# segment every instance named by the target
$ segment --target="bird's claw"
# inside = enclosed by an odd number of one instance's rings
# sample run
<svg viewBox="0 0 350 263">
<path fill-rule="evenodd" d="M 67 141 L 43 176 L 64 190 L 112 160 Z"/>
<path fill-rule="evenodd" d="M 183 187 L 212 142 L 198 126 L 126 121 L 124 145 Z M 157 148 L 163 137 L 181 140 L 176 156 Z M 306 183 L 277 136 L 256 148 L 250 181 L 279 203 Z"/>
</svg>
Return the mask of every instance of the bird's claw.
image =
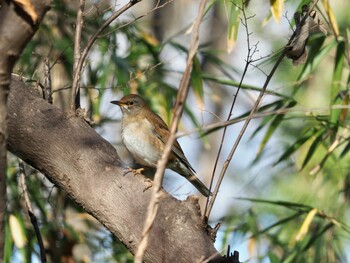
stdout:
<svg viewBox="0 0 350 263">
<path fill-rule="evenodd" d="M 133 172 L 134 176 L 138 174 L 141 174 L 142 176 L 142 171 L 144 171 L 144 168 L 134 169 L 133 169 L 129 167 L 127 170 L 127 171 L 124 172 L 123 176 L 124 176 L 131 172 L 132 174 Z"/>
</svg>

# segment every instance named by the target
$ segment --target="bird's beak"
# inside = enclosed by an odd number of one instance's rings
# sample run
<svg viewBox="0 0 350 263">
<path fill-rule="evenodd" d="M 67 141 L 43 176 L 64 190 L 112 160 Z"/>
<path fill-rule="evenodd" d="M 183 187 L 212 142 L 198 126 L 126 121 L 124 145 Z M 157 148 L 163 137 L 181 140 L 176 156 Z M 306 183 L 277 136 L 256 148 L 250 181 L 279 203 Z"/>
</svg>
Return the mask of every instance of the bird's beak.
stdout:
<svg viewBox="0 0 350 263">
<path fill-rule="evenodd" d="M 112 101 L 109 103 L 115 104 L 121 107 L 126 105 L 126 104 L 120 101 Z"/>
</svg>

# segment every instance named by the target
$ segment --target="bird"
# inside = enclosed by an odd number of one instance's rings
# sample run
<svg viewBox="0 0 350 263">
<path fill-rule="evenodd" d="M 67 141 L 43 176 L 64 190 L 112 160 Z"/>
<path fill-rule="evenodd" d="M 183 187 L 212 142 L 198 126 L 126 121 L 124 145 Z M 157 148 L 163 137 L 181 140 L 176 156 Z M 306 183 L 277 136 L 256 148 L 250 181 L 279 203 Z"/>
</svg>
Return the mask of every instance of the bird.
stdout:
<svg viewBox="0 0 350 263">
<path fill-rule="evenodd" d="M 164 150 L 170 132 L 168 127 L 161 117 L 151 110 L 144 99 L 138 95 L 134 94 L 130 94 L 125 96 L 119 100 L 109 102 L 119 106 L 122 112 L 121 131 L 121 135 L 123 143 L 127 149 L 131 154 L 136 162 L 143 166 L 148 167 L 156 168 L 158 160 L 160 159 Z M 209 189 L 199 180 L 195 174 L 195 171 L 185 156 L 181 147 L 177 140 L 174 141 L 168 161 L 167 167 L 186 178 L 200 193 L 206 197 L 212 195 Z"/>
</svg>

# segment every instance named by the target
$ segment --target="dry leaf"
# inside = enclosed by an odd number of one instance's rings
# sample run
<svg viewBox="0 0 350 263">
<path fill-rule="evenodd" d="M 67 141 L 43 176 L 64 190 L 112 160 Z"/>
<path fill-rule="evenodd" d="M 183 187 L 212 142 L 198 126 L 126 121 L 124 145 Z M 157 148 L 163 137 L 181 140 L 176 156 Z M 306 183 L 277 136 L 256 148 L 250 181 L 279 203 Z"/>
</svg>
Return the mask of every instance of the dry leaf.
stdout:
<svg viewBox="0 0 350 263">
<path fill-rule="evenodd" d="M 309 37 L 311 33 L 316 33 L 321 32 L 326 35 L 327 31 L 324 25 L 320 20 L 318 13 L 313 10 L 308 16 L 308 6 L 302 6 L 302 11 L 294 13 L 294 17 L 296 25 L 295 36 L 291 43 L 286 47 L 285 52 L 287 57 L 293 60 L 293 64 L 297 65 L 305 63 L 307 56 L 306 45 Z M 306 19 L 303 18 L 307 15 Z"/>
<path fill-rule="evenodd" d="M 34 24 L 37 22 L 38 16 L 30 0 L 13 0 L 14 4 L 16 4 L 18 6 L 25 12 L 30 16 Z"/>
</svg>

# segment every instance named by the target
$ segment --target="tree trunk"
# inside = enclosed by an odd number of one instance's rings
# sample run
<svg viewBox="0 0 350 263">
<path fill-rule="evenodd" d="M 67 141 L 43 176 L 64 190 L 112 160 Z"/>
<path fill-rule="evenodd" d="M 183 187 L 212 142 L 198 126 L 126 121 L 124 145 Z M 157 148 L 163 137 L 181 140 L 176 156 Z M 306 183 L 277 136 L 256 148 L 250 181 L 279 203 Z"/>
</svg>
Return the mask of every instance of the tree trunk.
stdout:
<svg viewBox="0 0 350 263">
<path fill-rule="evenodd" d="M 142 230 L 152 190 L 145 190 L 146 184 L 143 176 L 124 175 L 125 170 L 121 166 L 121 162 L 114 147 L 97 134 L 85 121 L 78 117 L 68 115 L 40 98 L 34 89 L 28 87 L 17 78 L 13 78 L 10 87 L 9 104 L 8 149 L 13 153 L 40 171 L 99 221 L 117 237 L 133 253 L 136 249 Z M 151 232 L 148 247 L 145 254 L 144 262 L 196 262 L 201 259 L 205 259 L 217 254 L 212 241 L 206 231 L 201 219 L 197 198 L 189 198 L 185 201 L 179 201 L 163 191 L 163 197 L 158 214 Z"/>
<path fill-rule="evenodd" d="M 11 74 L 14 65 L 26 45 L 34 34 L 41 20 L 48 9 L 50 1 L 43 1 L 34 0 L 30 1 L 22 1 L 20 5 L 16 5 L 14 1 L 0 1 L 0 87 L 0 263 L 3 259 L 5 234 L 6 194 L 6 175 L 7 157 L 6 153 L 7 127 L 7 117 L 8 113 L 7 104 Z"/>
</svg>

